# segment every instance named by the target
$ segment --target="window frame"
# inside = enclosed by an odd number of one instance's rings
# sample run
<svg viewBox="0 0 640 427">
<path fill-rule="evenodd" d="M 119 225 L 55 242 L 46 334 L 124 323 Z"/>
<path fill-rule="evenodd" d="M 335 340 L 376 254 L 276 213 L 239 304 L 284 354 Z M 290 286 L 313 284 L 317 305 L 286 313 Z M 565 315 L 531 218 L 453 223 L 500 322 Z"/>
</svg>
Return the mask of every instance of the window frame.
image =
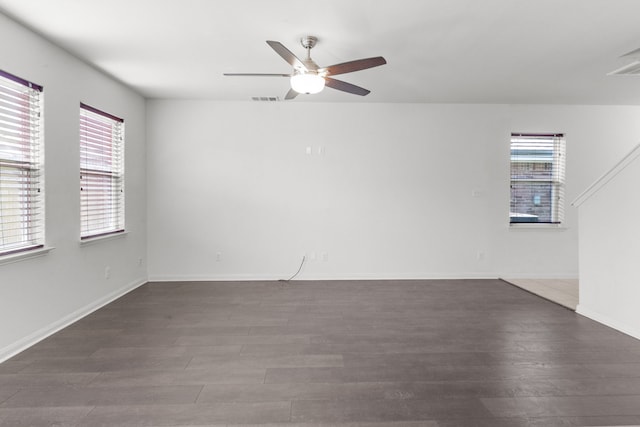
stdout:
<svg viewBox="0 0 640 427">
<path fill-rule="evenodd" d="M 565 221 L 564 215 L 566 162 L 566 133 L 517 133 L 513 132 L 510 139 L 510 189 L 509 226 L 513 228 L 563 228 Z M 532 212 L 518 212 L 514 205 L 514 198 L 519 196 L 526 191 L 527 183 L 533 187 L 537 184 L 537 188 L 547 186 L 549 211 L 549 220 L 539 221 L 538 216 Z M 536 173 L 540 174 L 542 168 L 534 168 L 526 170 L 530 176 L 525 178 L 514 178 L 514 167 L 515 163 L 528 164 L 545 164 L 544 171 L 541 176 L 535 177 Z M 514 154 L 514 143 L 528 145 L 528 154 Z M 515 186 L 520 190 L 520 194 L 514 195 Z M 522 174 L 523 169 L 519 168 L 516 172 Z M 549 162 L 545 157 L 549 157 Z M 531 220 L 526 219 L 531 216 Z"/>
<path fill-rule="evenodd" d="M 84 242 L 103 238 L 125 232 L 125 201 L 124 192 L 125 188 L 124 165 L 124 119 L 103 111 L 84 103 L 80 103 L 80 125 L 79 129 L 80 165 L 80 240 Z"/>
<path fill-rule="evenodd" d="M 19 255 L 35 252 L 44 248 L 45 242 L 45 195 L 44 148 L 43 87 L 0 69 L 0 98 L 0 165 L 0 220 L 0 259 L 14 258 Z"/>
</svg>

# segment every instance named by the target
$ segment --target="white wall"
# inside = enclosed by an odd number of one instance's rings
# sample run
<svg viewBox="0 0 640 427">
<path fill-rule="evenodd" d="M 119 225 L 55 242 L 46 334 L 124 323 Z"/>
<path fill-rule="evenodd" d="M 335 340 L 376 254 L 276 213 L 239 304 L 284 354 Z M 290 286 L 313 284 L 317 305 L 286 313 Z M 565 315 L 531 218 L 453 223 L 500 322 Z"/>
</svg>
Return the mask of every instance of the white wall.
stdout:
<svg viewBox="0 0 640 427">
<path fill-rule="evenodd" d="M 303 254 L 316 256 L 304 266 L 299 279 L 327 278 L 548 277 L 578 277 L 577 214 L 567 203 L 566 229 L 559 231 L 508 230 L 510 132 L 564 132 L 568 135 L 567 198 L 568 203 L 622 154 L 640 135 L 637 107 L 375 104 L 223 103 L 204 101 L 154 100 L 148 102 L 148 152 L 149 272 L 151 280 L 196 279 L 264 279 L 285 278 L 296 271 Z"/>
<path fill-rule="evenodd" d="M 637 216 L 640 211 L 640 199 L 638 188 L 640 181 L 640 157 L 636 148 L 635 159 L 603 186 L 594 192 L 588 192 L 579 206 L 580 228 L 580 301 L 578 312 L 640 339 L 640 311 L 637 306 L 640 299 L 640 223 Z"/>
<path fill-rule="evenodd" d="M 0 361 L 12 354 L 123 292 L 146 281 L 146 213 L 145 100 L 122 85 L 105 76 L 0 14 L 0 68 L 11 73 L 44 86 L 46 225 L 46 245 L 56 248 L 44 256 L 0 265 Z M 125 165 L 126 169 L 126 227 L 130 234 L 107 241 L 81 246 L 79 242 L 79 105 L 81 101 L 124 118 L 126 135 Z M 111 278 L 105 279 L 104 270 L 107 265 L 111 267 Z M 143 258 L 143 266 L 138 265 L 138 258 Z"/>
</svg>

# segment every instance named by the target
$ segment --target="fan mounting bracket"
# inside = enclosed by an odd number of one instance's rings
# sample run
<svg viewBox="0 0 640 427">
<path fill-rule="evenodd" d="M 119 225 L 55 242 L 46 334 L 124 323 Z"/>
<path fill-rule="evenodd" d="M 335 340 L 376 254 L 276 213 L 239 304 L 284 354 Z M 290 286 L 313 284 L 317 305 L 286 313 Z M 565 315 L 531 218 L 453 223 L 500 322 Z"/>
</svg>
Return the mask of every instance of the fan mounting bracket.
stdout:
<svg viewBox="0 0 640 427">
<path fill-rule="evenodd" d="M 318 41 L 317 37 L 309 35 L 302 37 L 300 40 L 301 45 L 306 49 L 310 49 L 314 47 Z"/>
</svg>

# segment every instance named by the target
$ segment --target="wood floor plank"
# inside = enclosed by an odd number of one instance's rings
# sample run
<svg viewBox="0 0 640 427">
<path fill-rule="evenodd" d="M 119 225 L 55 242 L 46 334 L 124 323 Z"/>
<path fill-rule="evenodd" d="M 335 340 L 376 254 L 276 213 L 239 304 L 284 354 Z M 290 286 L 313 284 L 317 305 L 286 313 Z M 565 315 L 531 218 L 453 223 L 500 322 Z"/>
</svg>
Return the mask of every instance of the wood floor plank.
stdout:
<svg viewBox="0 0 640 427">
<path fill-rule="evenodd" d="M 202 389 L 201 385 L 195 386 L 154 386 L 132 387 L 70 387 L 44 388 L 30 388 L 21 390 L 3 403 L 1 407 L 29 407 L 36 406 L 40 407 L 91 406 L 131 405 L 154 404 L 177 404 L 194 403 Z"/>
<path fill-rule="evenodd" d="M 29 361 L 21 361 L 16 358 L 13 359 L 0 364 L 0 374 L 11 374 L 20 372 L 30 364 Z"/>
<path fill-rule="evenodd" d="M 599 417 L 537 417 L 529 418 L 521 417 L 503 418 L 463 419 L 438 419 L 437 422 L 438 427 L 467 427 L 471 426 L 476 427 L 585 427 L 589 426 L 598 427 L 637 427 L 640 423 L 640 417 L 630 416 L 607 416 Z"/>
<path fill-rule="evenodd" d="M 528 381 L 514 380 L 512 381 L 489 381 L 480 383 L 472 381 L 440 382 L 377 382 L 345 383 L 341 382 L 327 383 L 300 382 L 296 383 L 236 384 L 225 384 L 205 385 L 198 399 L 199 403 L 222 401 L 256 401 L 311 400 L 425 400 L 434 396 L 445 397 L 470 398 L 479 397 L 554 396 L 560 394 L 559 388 L 553 382 L 546 380 L 534 380 Z M 574 384 L 561 384 L 565 389 L 569 388 Z"/>
<path fill-rule="evenodd" d="M 86 425 L 97 426 L 119 425 L 124 426 L 157 426 L 206 425 L 220 423 L 238 424 L 243 423 L 262 423 L 289 422 L 292 402 L 287 402 L 214 403 L 203 405 L 171 405 L 107 406 L 99 406 L 92 410 L 83 420 Z"/>
<path fill-rule="evenodd" d="M 413 366 L 361 367 L 342 368 L 338 367 L 320 368 L 316 367 L 292 368 L 267 368 L 265 383 L 333 382 L 373 382 L 396 381 L 485 381 L 498 380 L 562 378 L 594 378 L 594 370 L 587 365 L 561 365 L 557 366 L 515 365 L 456 366 L 435 366 L 413 365 Z"/>
<path fill-rule="evenodd" d="M 20 371 L 20 373 L 62 373 L 101 372 L 120 371 L 143 370 L 168 369 L 184 369 L 191 360 L 191 356 L 167 357 L 152 357 L 144 358 L 131 356 L 124 358 L 110 358 L 106 359 L 84 358 L 74 358 L 38 359 Z"/>
<path fill-rule="evenodd" d="M 438 423 L 434 421 L 402 421 L 398 422 L 344 422 L 334 423 L 336 422 L 326 423 L 321 422 L 319 423 L 314 422 L 304 423 L 300 423 L 296 422 L 292 423 L 286 423 L 250 424 L 243 424 L 233 425 L 233 427 L 439 427 Z"/>
<path fill-rule="evenodd" d="M 294 401 L 292 407 L 291 418 L 293 422 L 338 422 L 371 421 L 379 422 L 394 421 L 436 420 L 438 418 L 483 418 L 492 416 L 478 399 L 444 398 L 432 398 L 427 400 L 376 400 L 344 401 L 308 400 Z"/>
<path fill-rule="evenodd" d="M 0 427 L 15 427 L 19 426 L 40 427 L 49 427 L 53 426 L 60 427 L 72 427 L 81 426 L 81 420 L 85 418 L 94 407 L 29 407 L 27 408 L 0 408 Z"/>
<path fill-rule="evenodd" d="M 496 417 L 513 417 L 524 416 L 528 417 L 571 416 L 604 416 L 627 415 L 633 416 L 640 415 L 640 395 L 627 395 L 613 396 L 608 395 L 604 396 L 569 396 L 535 397 L 495 398 L 485 398 L 481 399 L 486 408 Z"/>
<path fill-rule="evenodd" d="M 258 368 L 260 369 L 275 368 L 308 367 L 343 367 L 343 356 L 338 354 L 293 354 L 277 355 L 269 354 L 256 353 L 252 354 L 242 354 L 238 356 L 220 355 L 199 355 L 193 357 L 187 369 L 208 369 L 212 367 L 227 369 Z"/>
<path fill-rule="evenodd" d="M 174 370 L 127 371 L 115 372 L 103 372 L 91 381 L 91 386 L 108 386 L 131 387 L 176 385 L 234 384 L 262 384 L 264 380 L 266 369 L 240 365 L 224 365 L 222 366 L 213 366 L 206 369 Z"/>
<path fill-rule="evenodd" d="M 20 388 L 37 387 L 60 387 L 72 385 L 85 385 L 89 383 L 100 374 L 96 372 L 84 372 L 80 373 L 50 373 L 44 374 L 40 373 L 34 374 L 24 373 L 0 375 L 0 388 L 5 388 L 16 387 Z"/>
<path fill-rule="evenodd" d="M 194 336 L 185 334 L 177 339 L 176 345 L 181 346 L 194 346 L 209 345 L 213 346 L 222 345 L 251 345 L 256 344 L 260 345 L 287 344 L 309 344 L 312 338 L 308 335 L 262 335 L 260 336 L 250 335 L 230 336 L 232 335 L 220 336 L 214 336 L 198 335 Z"/>
</svg>

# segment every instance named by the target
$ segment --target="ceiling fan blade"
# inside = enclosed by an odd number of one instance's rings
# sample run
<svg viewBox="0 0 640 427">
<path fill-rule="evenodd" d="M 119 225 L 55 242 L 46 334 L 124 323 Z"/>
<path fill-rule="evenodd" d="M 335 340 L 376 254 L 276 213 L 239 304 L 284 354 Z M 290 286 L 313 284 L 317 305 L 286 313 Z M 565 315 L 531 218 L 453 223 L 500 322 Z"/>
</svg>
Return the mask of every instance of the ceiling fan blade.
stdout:
<svg viewBox="0 0 640 427">
<path fill-rule="evenodd" d="M 380 56 L 379 57 L 375 57 L 351 61 L 339 64 L 332 65 L 325 68 L 327 71 L 327 75 L 334 75 L 343 74 L 375 67 L 386 64 L 386 60 Z"/>
<path fill-rule="evenodd" d="M 370 93 L 370 91 L 361 87 L 339 80 L 333 79 L 325 76 L 325 85 L 334 89 L 346 92 L 353 94 L 364 96 Z"/>
<path fill-rule="evenodd" d="M 287 93 L 284 99 L 287 100 L 294 99 L 298 94 L 298 92 L 292 89 L 290 89 Z"/>
<path fill-rule="evenodd" d="M 306 67 L 303 62 L 299 59 L 290 51 L 283 45 L 279 42 L 275 41 L 266 41 L 269 46 L 273 49 L 286 61 L 297 70 L 308 71 Z"/>
<path fill-rule="evenodd" d="M 222 75 L 227 76 L 258 76 L 277 77 L 291 77 L 291 74 L 275 74 L 255 73 L 225 73 Z"/>
</svg>

